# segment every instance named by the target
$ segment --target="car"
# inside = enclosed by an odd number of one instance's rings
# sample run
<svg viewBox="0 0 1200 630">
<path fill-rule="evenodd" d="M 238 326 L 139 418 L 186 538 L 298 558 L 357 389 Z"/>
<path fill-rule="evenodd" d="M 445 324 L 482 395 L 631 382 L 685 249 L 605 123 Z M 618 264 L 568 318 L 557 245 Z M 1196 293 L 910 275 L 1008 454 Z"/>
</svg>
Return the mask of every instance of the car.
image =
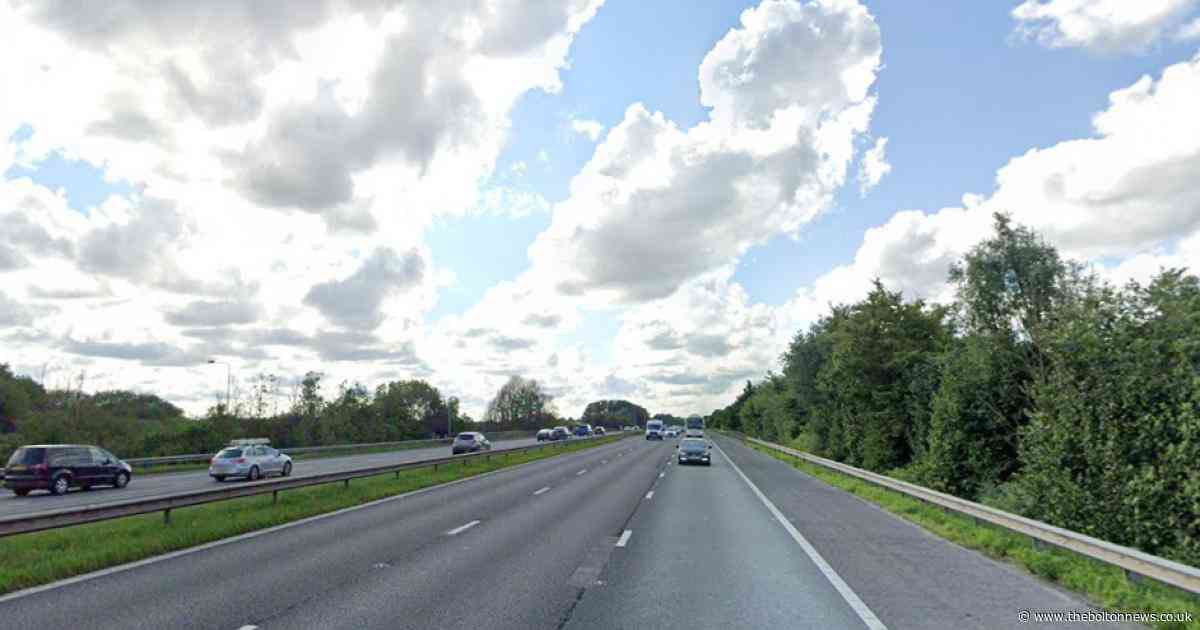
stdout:
<svg viewBox="0 0 1200 630">
<path fill-rule="evenodd" d="M 268 439 L 256 439 L 234 440 L 226 447 L 220 451 L 210 460 L 209 475 L 218 482 L 222 482 L 229 478 L 244 478 L 250 482 L 275 474 L 285 477 L 292 475 L 293 461 L 291 457 L 270 446 Z"/>
<path fill-rule="evenodd" d="M 646 423 L 645 440 L 664 440 L 664 433 L 663 424 L 661 421 L 653 420 Z"/>
<path fill-rule="evenodd" d="M 480 432 L 464 432 L 457 435 L 452 444 L 452 454 L 469 453 L 491 450 L 492 446 L 491 442 Z"/>
<path fill-rule="evenodd" d="M 665 437 L 670 438 L 675 438 L 679 435 L 677 429 L 673 426 L 672 426 L 665 429 L 664 433 Z"/>
<path fill-rule="evenodd" d="M 23 446 L 14 451 L 5 466 L 4 486 L 18 496 L 26 496 L 33 490 L 46 490 L 55 495 L 65 495 L 72 486 L 86 490 L 94 486 L 109 485 L 119 488 L 125 488 L 132 478 L 132 467 L 106 450 L 97 446 L 72 444 L 44 444 Z"/>
<path fill-rule="evenodd" d="M 599 427 L 595 427 L 594 431 L 595 435 L 600 436 L 606 435 L 606 430 L 604 427 L 598 426 Z"/>
<path fill-rule="evenodd" d="M 585 437 L 589 436 L 593 434 L 593 430 L 591 425 L 585 424 L 581 424 L 576 426 L 574 431 L 574 435 L 578 437 Z"/>
<path fill-rule="evenodd" d="M 698 463 L 707 466 L 711 465 L 710 451 L 712 447 L 706 440 L 694 438 L 684 438 L 677 447 L 678 451 L 678 464 L 682 465 L 693 463 Z"/>
<path fill-rule="evenodd" d="M 564 440 L 569 439 L 570 435 L 570 431 L 567 427 L 563 426 L 557 426 L 552 431 L 552 435 L 551 439 L 555 441 Z"/>
<path fill-rule="evenodd" d="M 552 436 L 554 432 L 550 429 L 542 429 L 537 432 L 536 437 L 538 442 L 546 441 L 550 441 L 554 439 Z"/>
</svg>

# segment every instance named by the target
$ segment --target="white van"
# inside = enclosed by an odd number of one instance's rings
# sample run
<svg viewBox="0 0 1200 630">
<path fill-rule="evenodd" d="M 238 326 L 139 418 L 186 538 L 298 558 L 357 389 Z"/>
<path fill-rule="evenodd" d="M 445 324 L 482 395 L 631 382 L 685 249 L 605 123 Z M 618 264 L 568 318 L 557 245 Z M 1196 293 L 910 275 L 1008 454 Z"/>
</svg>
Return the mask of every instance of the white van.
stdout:
<svg viewBox="0 0 1200 630">
<path fill-rule="evenodd" d="M 664 429 L 662 421 L 655 420 L 651 420 L 646 423 L 646 429 L 645 436 L 646 440 L 656 439 L 660 441 L 664 439 Z"/>
</svg>

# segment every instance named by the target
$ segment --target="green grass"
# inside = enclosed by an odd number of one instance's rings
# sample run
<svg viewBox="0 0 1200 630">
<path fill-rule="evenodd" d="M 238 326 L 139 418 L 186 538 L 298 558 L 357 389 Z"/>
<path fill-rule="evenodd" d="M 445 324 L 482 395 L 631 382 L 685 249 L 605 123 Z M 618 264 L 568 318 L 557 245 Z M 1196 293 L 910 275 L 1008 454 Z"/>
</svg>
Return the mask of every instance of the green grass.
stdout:
<svg viewBox="0 0 1200 630">
<path fill-rule="evenodd" d="M 1110 611 L 1139 612 L 1191 612 L 1193 621 L 1189 623 L 1158 623 L 1153 627 L 1165 629 L 1200 629 L 1200 599 L 1189 594 L 1148 580 L 1140 583 L 1128 581 L 1121 570 L 1071 552 L 1052 547 L 1035 547 L 1029 538 L 985 523 L 978 523 L 973 518 L 944 511 L 921 501 L 765 447 L 746 442 L 748 446 L 785 462 L 811 476 L 869 501 L 920 526 L 934 534 L 964 547 L 980 551 L 993 558 L 1014 564 L 1044 579 L 1081 594 L 1100 607 Z"/>
<path fill-rule="evenodd" d="M 278 504 L 273 505 L 269 494 L 172 510 L 170 524 L 164 524 L 161 512 L 47 531 L 0 538 L 0 594 L 9 592 L 269 527 L 399 494 L 520 464 L 611 443 L 623 436 L 613 436 L 591 440 L 565 443 L 563 447 L 520 453 L 495 452 L 489 460 L 473 459 L 458 463 L 441 465 L 436 471 L 429 467 L 401 471 L 398 480 L 394 473 L 352 480 L 346 489 L 341 482 L 280 492 Z"/>
</svg>

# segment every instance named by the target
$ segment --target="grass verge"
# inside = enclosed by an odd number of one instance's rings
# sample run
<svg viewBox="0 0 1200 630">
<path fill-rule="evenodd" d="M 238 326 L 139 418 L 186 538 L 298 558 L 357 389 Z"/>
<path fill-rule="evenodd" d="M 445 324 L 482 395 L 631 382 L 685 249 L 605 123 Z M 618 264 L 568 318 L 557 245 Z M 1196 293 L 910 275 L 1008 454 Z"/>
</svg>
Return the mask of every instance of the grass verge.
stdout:
<svg viewBox="0 0 1200 630">
<path fill-rule="evenodd" d="M 1160 622 L 1151 624 L 1154 628 L 1200 630 L 1200 598 L 1154 582 L 1131 582 L 1115 567 L 1054 547 L 1035 547 L 1029 538 L 985 523 L 977 523 L 973 518 L 944 511 L 921 501 L 765 447 L 746 442 L 747 446 L 785 462 L 811 476 L 869 501 L 949 541 L 1021 567 L 1033 574 L 1081 594 L 1105 610 L 1127 612 L 1191 612 L 1192 622 Z"/>
<path fill-rule="evenodd" d="M 262 495 L 172 510 L 170 525 L 164 525 L 161 512 L 41 532 L 0 538 L 0 594 L 48 583 L 69 577 L 198 545 L 407 492 L 529 462 L 615 442 L 621 435 L 597 439 L 567 443 L 564 447 L 504 455 L 504 451 L 497 451 L 490 460 L 475 459 L 448 465 L 401 470 L 398 480 L 393 473 L 352 480 L 347 489 L 340 482 L 280 492 L 278 503 L 273 505 L 271 495 Z"/>
</svg>

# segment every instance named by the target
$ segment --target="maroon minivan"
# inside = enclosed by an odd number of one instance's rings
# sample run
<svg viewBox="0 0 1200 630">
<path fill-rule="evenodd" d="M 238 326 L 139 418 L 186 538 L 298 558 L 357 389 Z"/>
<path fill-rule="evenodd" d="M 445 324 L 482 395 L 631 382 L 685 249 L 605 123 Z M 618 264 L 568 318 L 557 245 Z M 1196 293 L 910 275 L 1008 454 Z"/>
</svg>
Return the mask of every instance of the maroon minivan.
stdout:
<svg viewBox="0 0 1200 630">
<path fill-rule="evenodd" d="M 4 487 L 10 489 L 18 496 L 24 496 L 33 490 L 46 490 L 55 495 L 65 494 L 72 486 L 86 490 L 97 485 L 111 485 L 117 488 L 124 488 L 133 476 L 131 466 L 102 448 L 85 445 L 54 444 L 25 446 L 17 449 L 9 459 L 5 468 Z"/>
</svg>

